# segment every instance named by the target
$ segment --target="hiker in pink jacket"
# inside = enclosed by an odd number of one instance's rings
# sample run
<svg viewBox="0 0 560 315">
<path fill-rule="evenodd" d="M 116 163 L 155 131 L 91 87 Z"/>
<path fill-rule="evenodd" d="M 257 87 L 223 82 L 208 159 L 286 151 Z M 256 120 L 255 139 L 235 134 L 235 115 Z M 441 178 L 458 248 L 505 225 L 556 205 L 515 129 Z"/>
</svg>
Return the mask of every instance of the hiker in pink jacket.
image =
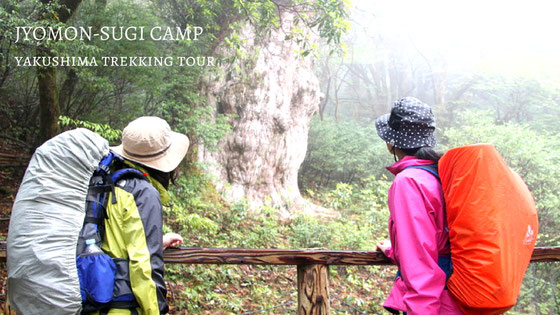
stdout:
<svg viewBox="0 0 560 315">
<path fill-rule="evenodd" d="M 442 189 L 437 174 L 437 162 L 441 155 L 432 150 L 436 143 L 434 135 L 435 119 L 429 106 L 412 97 L 406 97 L 397 101 L 392 108 L 391 113 L 380 117 L 376 121 L 377 133 L 387 144 L 388 151 L 394 155 L 395 163 L 387 169 L 396 176 L 389 191 L 388 200 L 390 214 L 389 223 L 390 241 L 379 242 L 376 246 L 400 268 L 391 292 L 383 306 L 390 312 L 397 315 L 401 311 L 408 315 L 462 314 L 446 288 L 446 280 L 451 273 L 450 250 Z"/>
</svg>

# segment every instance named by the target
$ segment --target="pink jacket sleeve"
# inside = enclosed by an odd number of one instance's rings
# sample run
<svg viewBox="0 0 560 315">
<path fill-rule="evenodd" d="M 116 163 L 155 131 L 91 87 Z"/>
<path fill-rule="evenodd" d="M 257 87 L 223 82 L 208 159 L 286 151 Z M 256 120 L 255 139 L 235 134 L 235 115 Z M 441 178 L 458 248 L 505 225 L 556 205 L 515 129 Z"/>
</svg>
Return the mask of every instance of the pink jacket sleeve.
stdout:
<svg viewBox="0 0 560 315">
<path fill-rule="evenodd" d="M 391 246 L 387 248 L 384 253 L 386 257 L 387 257 L 391 260 L 392 260 L 393 263 L 396 264 L 396 262 L 394 258 L 392 246 Z"/>
<path fill-rule="evenodd" d="M 436 237 L 437 232 L 436 222 L 434 216 L 435 211 L 431 207 L 430 197 L 432 193 L 427 192 L 425 187 L 411 177 L 403 176 L 397 176 L 391 188 L 389 195 L 389 204 L 391 208 L 392 224 L 390 231 L 391 235 L 392 246 L 390 255 L 399 265 L 402 279 L 407 289 L 403 298 L 409 315 L 422 314 L 422 315 L 439 314 L 440 308 L 440 297 L 445 286 L 446 276 L 442 269 L 438 266 L 438 247 Z"/>
</svg>

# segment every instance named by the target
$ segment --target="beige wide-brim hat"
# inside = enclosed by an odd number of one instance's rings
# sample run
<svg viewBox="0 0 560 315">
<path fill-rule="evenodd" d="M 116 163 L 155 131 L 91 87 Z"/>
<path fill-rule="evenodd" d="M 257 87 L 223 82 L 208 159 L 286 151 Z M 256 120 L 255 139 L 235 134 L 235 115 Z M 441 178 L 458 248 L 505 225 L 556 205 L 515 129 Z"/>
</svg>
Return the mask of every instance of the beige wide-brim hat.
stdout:
<svg viewBox="0 0 560 315">
<path fill-rule="evenodd" d="M 146 116 L 135 119 L 124 128 L 122 135 L 122 144 L 111 148 L 114 152 L 129 160 L 140 163 L 151 168 L 164 172 L 170 172 L 176 169 L 185 156 L 187 152 L 189 144 L 189 140 L 186 135 L 171 131 L 169 124 L 164 120 L 158 117 Z"/>
</svg>

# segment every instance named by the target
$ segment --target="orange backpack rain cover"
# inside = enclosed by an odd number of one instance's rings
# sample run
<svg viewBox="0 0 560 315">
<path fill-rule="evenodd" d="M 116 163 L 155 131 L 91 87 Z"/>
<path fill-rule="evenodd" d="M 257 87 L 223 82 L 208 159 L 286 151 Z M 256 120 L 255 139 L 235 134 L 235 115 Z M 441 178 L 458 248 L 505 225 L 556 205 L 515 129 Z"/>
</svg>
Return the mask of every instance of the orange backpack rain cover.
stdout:
<svg viewBox="0 0 560 315">
<path fill-rule="evenodd" d="M 510 169 L 492 144 L 475 144 L 449 150 L 439 161 L 439 170 L 447 211 L 453 273 L 447 283 L 448 288 L 456 300 L 460 309 L 467 314 L 501 314 L 515 305 L 523 278 L 534 248 L 538 231 L 538 223 L 536 205 L 528 188 L 519 175 Z"/>
</svg>

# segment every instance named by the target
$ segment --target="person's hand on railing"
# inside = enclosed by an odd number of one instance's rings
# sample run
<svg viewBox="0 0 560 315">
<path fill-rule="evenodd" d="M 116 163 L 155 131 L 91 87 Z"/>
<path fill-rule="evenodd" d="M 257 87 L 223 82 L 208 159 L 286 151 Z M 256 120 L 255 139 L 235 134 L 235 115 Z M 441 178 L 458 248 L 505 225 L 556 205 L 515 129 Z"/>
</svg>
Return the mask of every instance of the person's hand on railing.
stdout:
<svg viewBox="0 0 560 315">
<path fill-rule="evenodd" d="M 379 241 L 376 245 L 379 250 L 384 254 L 387 255 L 386 253 L 387 249 L 391 247 L 391 244 L 390 240 L 382 240 L 384 241 Z"/>
<path fill-rule="evenodd" d="M 163 236 L 163 250 L 167 249 L 169 247 L 175 247 L 183 243 L 183 239 L 179 234 L 173 233 L 168 233 Z"/>
</svg>

